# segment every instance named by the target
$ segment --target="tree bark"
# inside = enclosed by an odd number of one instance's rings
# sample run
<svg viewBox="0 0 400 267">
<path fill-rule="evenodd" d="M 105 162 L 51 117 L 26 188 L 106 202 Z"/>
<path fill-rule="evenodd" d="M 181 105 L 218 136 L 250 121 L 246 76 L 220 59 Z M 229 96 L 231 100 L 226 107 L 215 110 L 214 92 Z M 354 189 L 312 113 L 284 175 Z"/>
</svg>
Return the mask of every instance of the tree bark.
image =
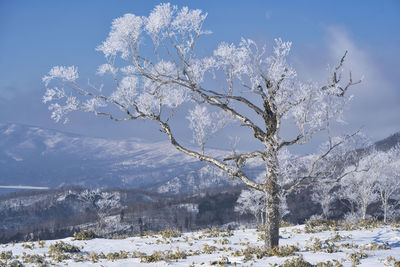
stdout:
<svg viewBox="0 0 400 267">
<path fill-rule="evenodd" d="M 264 213 L 262 210 L 260 213 L 261 223 L 262 227 L 263 226 L 265 222 L 264 219 Z"/>
<path fill-rule="evenodd" d="M 266 143 L 266 150 L 267 154 L 266 161 L 266 170 L 267 168 L 266 177 L 265 187 L 266 201 L 266 219 L 264 228 L 265 234 L 265 249 L 271 249 L 279 245 L 279 228 L 280 224 L 279 205 L 280 200 L 279 197 L 278 172 L 278 168 L 277 145 L 276 138 L 272 138 L 271 142 Z"/>
<path fill-rule="evenodd" d="M 386 225 L 387 221 L 387 213 L 388 203 L 385 199 L 385 201 L 383 201 L 384 217 L 384 222 Z"/>
<path fill-rule="evenodd" d="M 366 218 L 366 214 L 367 206 L 364 202 L 362 205 L 362 220 L 365 220 Z"/>
</svg>

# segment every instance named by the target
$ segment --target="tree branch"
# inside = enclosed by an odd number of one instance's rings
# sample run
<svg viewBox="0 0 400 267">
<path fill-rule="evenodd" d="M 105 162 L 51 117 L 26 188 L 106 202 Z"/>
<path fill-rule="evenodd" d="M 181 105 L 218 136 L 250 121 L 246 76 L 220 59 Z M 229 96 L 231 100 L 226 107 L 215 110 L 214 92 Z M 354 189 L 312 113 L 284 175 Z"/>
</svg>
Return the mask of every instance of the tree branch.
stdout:
<svg viewBox="0 0 400 267">
<path fill-rule="evenodd" d="M 349 77 L 349 81 L 345 87 L 344 88 L 339 86 L 339 84 L 341 80 L 341 74 L 338 75 L 338 72 L 343 65 L 345 58 L 347 55 L 348 51 L 346 50 L 338 65 L 339 66 L 336 66 L 334 71 L 332 75 L 332 83 L 328 85 L 323 86 L 320 90 L 326 90 L 332 88 L 336 88 L 340 90 L 340 93 L 333 94 L 339 97 L 343 97 L 346 92 L 350 86 L 352 86 L 361 83 L 361 79 L 353 83 L 351 71 Z"/>
<path fill-rule="evenodd" d="M 223 161 L 227 161 L 236 160 L 240 158 L 243 159 L 247 159 L 256 157 L 260 157 L 264 159 L 265 157 L 265 156 L 262 152 L 258 151 L 253 151 L 255 152 L 246 153 L 233 156 L 229 157 L 223 159 Z"/>
<path fill-rule="evenodd" d="M 312 162 L 311 167 L 308 172 L 308 174 L 300 178 L 300 179 L 287 189 L 285 190 L 285 194 L 287 194 L 291 192 L 301 185 L 305 180 L 312 178 L 320 177 L 320 175 L 316 175 L 316 176 L 313 175 L 315 170 L 316 164 L 320 161 L 325 158 L 337 147 L 341 145 L 345 142 L 360 132 L 356 130 L 356 132 L 350 135 L 345 137 L 345 138 L 333 145 L 329 147 L 329 149 L 324 153 L 318 157 Z M 344 176 L 339 179 L 339 180 L 344 177 Z"/>
<path fill-rule="evenodd" d="M 164 133 L 169 137 L 171 143 L 175 148 L 184 153 L 200 160 L 201 161 L 205 161 L 213 164 L 217 167 L 226 172 L 230 176 L 239 178 L 243 183 L 252 188 L 262 191 L 263 189 L 263 185 L 256 183 L 252 181 L 241 171 L 237 168 L 232 167 L 225 164 L 213 157 L 201 154 L 195 151 L 185 148 L 178 143 L 174 137 L 172 133 L 168 124 L 158 119 L 154 119 L 162 128 Z"/>
</svg>

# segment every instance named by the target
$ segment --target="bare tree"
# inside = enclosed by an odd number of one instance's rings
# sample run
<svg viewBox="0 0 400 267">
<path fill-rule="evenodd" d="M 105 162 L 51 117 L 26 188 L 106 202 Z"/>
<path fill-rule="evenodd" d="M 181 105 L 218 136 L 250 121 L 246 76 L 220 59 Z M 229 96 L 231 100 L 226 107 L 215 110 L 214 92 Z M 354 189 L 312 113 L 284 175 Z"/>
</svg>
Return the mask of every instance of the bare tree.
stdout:
<svg viewBox="0 0 400 267">
<path fill-rule="evenodd" d="M 279 196 L 282 191 L 277 182 L 279 175 L 279 151 L 289 146 L 308 143 L 316 133 L 327 132 L 332 121 L 341 119 L 343 107 L 349 100 L 347 92 L 350 87 L 360 82 L 352 79 L 351 72 L 347 82 L 343 82 L 341 73 L 347 52 L 345 52 L 338 65 L 332 69 L 327 84 L 321 85 L 315 82 L 302 82 L 297 77 L 296 70 L 286 61 L 292 44 L 277 39 L 270 55 L 265 47 L 260 47 L 251 39 L 244 39 L 237 45 L 222 42 L 211 56 L 201 57 L 196 48 L 200 37 L 211 32 L 201 29 L 207 15 L 200 10 L 191 10 L 186 7 L 180 9 L 169 4 L 160 4 L 153 9 L 147 18 L 128 14 L 114 20 L 108 38 L 96 49 L 104 53 L 107 63 L 100 66 L 98 70 L 99 75 L 110 74 L 115 82 L 115 90 L 89 84 L 86 88 L 78 84 L 78 69 L 74 66 L 69 67 L 59 66 L 53 67 L 43 79 L 47 89 L 42 102 L 52 102 L 49 106 L 53 119 L 66 121 L 66 115 L 72 111 L 83 111 L 110 118 L 115 121 L 146 120 L 155 122 L 178 150 L 199 160 L 213 164 L 229 176 L 240 180 L 250 188 L 264 192 L 266 199 L 265 248 L 273 248 L 279 245 Z M 260 144 L 259 149 L 217 157 L 206 149 L 206 143 L 214 133 L 227 125 L 246 129 L 246 134 Z M 325 150 L 311 161 L 304 175 L 294 180 L 288 191 L 318 178 L 318 164 L 338 147 L 345 144 L 349 135 L 329 143 Z M 188 112 L 189 126 L 193 131 L 194 140 L 200 147 L 199 151 L 183 144 L 180 139 L 179 128 L 174 128 L 172 122 L 179 112 Z M 262 160 L 266 170 L 264 179 L 260 184 L 243 172 L 248 160 L 255 158 Z M 291 138 L 284 139 L 279 132 L 283 124 L 293 124 L 298 128 Z M 54 79 L 61 83 L 63 87 L 49 86 Z"/>
<path fill-rule="evenodd" d="M 330 207 L 332 203 L 336 200 L 336 194 L 332 191 L 335 186 L 335 184 L 327 183 L 321 183 L 316 185 L 313 189 L 312 200 L 320 204 L 322 209 L 322 212 L 324 219 L 328 219 L 330 214 Z"/>
<path fill-rule="evenodd" d="M 368 206 L 374 202 L 378 199 L 378 195 L 376 189 L 376 179 L 373 168 L 376 162 L 376 153 L 371 153 L 361 158 L 357 164 L 362 171 L 356 172 L 351 173 L 345 177 L 340 181 L 341 189 L 339 193 L 341 198 L 348 200 L 350 202 L 352 215 L 355 211 L 355 206 L 359 210 L 360 220 L 366 220 L 367 210 Z"/>
<path fill-rule="evenodd" d="M 388 219 L 388 214 L 392 214 L 394 212 L 389 208 L 394 208 L 398 203 L 398 199 L 400 192 L 400 145 L 399 145 L 385 152 L 376 152 L 375 159 L 375 163 L 373 169 L 374 174 L 376 179 L 376 189 L 378 192 L 381 203 L 382 201 L 382 205 L 384 216 L 384 222 L 387 223 Z M 397 203 L 390 205 L 389 200 L 392 199 Z"/>
<path fill-rule="evenodd" d="M 235 211 L 240 213 L 241 214 L 248 214 L 249 212 L 255 217 L 257 225 L 258 224 L 259 224 L 261 218 L 261 225 L 265 224 L 264 223 L 265 198 L 265 194 L 263 194 L 263 192 L 252 189 L 248 190 L 242 190 L 242 191 L 238 199 L 234 209 Z"/>
<path fill-rule="evenodd" d="M 98 219 L 98 227 L 97 232 L 101 231 L 104 226 L 105 222 L 105 218 L 109 215 L 109 212 L 113 210 L 121 207 L 120 196 L 118 192 L 103 192 L 98 189 L 94 190 L 85 190 L 81 192 L 77 195 L 79 200 L 86 205 L 91 209 L 96 212 Z"/>
</svg>

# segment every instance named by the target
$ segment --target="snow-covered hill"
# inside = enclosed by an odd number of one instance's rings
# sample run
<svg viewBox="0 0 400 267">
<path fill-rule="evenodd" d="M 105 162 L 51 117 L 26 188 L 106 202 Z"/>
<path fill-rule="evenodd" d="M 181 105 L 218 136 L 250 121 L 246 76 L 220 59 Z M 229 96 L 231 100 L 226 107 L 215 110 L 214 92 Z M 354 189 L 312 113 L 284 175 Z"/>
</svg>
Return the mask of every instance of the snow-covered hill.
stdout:
<svg viewBox="0 0 400 267">
<path fill-rule="evenodd" d="M 151 188 L 159 192 L 174 193 L 191 192 L 211 186 L 232 184 L 231 180 L 213 176 L 215 172 L 208 169 L 204 163 L 198 161 L 179 152 L 167 142 L 148 143 L 138 139 L 120 140 L 114 140 L 88 137 L 30 126 L 15 124 L 0 124 L 0 185 L 6 186 L 13 185 L 43 186 L 55 188 L 64 185 L 77 185 L 89 187 L 108 187 Z M 191 179 L 186 179 L 187 175 Z"/>
</svg>

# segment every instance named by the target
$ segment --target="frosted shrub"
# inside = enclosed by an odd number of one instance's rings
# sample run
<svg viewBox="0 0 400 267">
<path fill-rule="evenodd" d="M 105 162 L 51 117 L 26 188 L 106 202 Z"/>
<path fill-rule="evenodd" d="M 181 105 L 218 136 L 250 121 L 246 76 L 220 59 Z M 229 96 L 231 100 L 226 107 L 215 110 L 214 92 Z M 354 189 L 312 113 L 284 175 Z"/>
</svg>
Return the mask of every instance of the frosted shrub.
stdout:
<svg viewBox="0 0 400 267">
<path fill-rule="evenodd" d="M 344 219 L 343 217 L 345 223 L 350 224 L 355 224 L 360 222 L 360 217 L 359 215 L 355 213 L 349 212 L 344 215 Z"/>
</svg>

